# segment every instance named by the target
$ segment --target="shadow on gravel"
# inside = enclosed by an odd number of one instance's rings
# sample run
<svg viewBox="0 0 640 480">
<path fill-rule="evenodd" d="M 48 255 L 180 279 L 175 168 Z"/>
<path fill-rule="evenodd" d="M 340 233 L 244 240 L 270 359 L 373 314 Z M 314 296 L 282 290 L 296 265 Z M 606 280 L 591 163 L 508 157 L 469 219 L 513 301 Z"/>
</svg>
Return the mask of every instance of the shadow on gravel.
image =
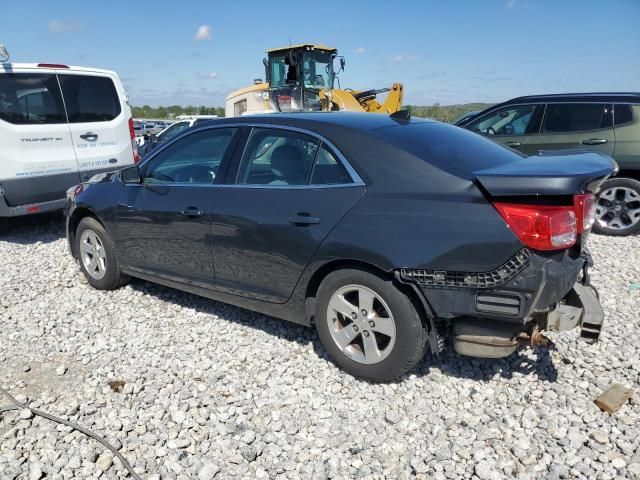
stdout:
<svg viewBox="0 0 640 480">
<path fill-rule="evenodd" d="M 294 341 L 305 345 L 312 341 L 315 349 L 322 348 L 314 328 L 307 327 L 239 307 L 167 287 L 142 280 L 133 278 L 130 285 L 132 289 L 154 297 L 158 299 L 185 307 L 194 309 L 198 312 L 218 316 L 242 325 L 261 330 L 270 335 L 290 341 Z M 326 358 L 326 352 L 321 356 Z"/>
<path fill-rule="evenodd" d="M 0 218 L 0 241 L 26 245 L 33 244 L 38 242 L 47 243 L 53 242 L 61 238 L 65 237 L 65 221 L 62 211 L 57 211 L 27 216 L 16 217 Z"/>
<path fill-rule="evenodd" d="M 432 368 L 439 368 L 443 375 L 481 381 L 489 381 L 497 375 L 510 380 L 516 373 L 520 376 L 535 377 L 540 380 L 553 382 L 557 380 L 558 374 L 549 349 L 538 349 L 535 360 L 523 350 L 519 350 L 507 358 L 501 359 L 483 359 L 467 357 L 456 354 L 449 345 L 439 357 L 428 353 L 424 358 L 408 375 L 428 376 Z M 206 298 L 137 279 L 133 279 L 130 285 L 135 290 L 162 300 L 177 304 L 183 307 L 194 308 L 199 312 L 223 317 L 239 324 L 258 329 L 272 336 L 306 345 L 311 343 L 316 354 L 321 358 L 333 363 L 321 343 L 314 328 L 307 327 Z M 402 377 L 396 382 L 403 382 Z"/>
<path fill-rule="evenodd" d="M 482 381 L 488 381 L 498 376 L 509 379 L 513 378 L 515 374 L 526 377 L 535 377 L 539 380 L 551 382 L 557 381 L 558 372 L 555 366 L 549 349 L 541 348 L 536 351 L 534 358 L 523 349 L 520 349 L 508 357 L 500 359 L 488 359 L 467 357 L 456 354 L 451 346 L 447 346 L 446 350 L 439 356 L 427 354 L 423 360 L 418 364 L 412 373 L 419 375 L 428 375 L 431 368 L 439 368 L 444 375 Z"/>
</svg>

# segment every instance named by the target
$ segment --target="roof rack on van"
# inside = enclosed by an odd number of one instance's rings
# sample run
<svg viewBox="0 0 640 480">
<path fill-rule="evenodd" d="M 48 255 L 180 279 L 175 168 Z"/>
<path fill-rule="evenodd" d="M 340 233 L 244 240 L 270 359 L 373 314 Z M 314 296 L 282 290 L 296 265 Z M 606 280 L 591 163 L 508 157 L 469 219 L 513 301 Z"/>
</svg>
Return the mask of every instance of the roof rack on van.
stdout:
<svg viewBox="0 0 640 480">
<path fill-rule="evenodd" d="M 0 62 L 6 62 L 9 60 L 10 56 L 9 52 L 8 51 L 5 46 L 6 45 L 0 44 Z"/>
</svg>

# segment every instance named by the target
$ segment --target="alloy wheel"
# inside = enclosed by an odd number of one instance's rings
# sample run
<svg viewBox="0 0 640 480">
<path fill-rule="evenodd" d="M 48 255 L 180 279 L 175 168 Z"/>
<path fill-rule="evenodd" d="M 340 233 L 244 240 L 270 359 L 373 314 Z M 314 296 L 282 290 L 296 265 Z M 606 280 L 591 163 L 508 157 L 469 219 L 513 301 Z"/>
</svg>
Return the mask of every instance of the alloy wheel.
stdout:
<svg viewBox="0 0 640 480">
<path fill-rule="evenodd" d="M 612 187 L 602 191 L 598 198 L 596 209 L 596 220 L 601 227 L 609 228 L 615 230 L 621 230 L 629 228 L 637 224 L 640 220 L 640 194 L 631 188 L 619 186 L 621 187 Z"/>
<path fill-rule="evenodd" d="M 361 364 L 375 364 L 385 359 L 393 349 L 396 337 L 396 325 L 390 309 L 382 297 L 367 287 L 360 285 L 348 285 L 341 288 L 334 293 L 329 302 L 326 316 L 330 333 L 334 342 L 347 357 Z"/>
<path fill-rule="evenodd" d="M 84 230 L 81 235 L 80 242 L 80 254 L 83 265 L 90 276 L 96 280 L 102 279 L 106 273 L 106 253 L 102 242 L 96 233 L 91 230 Z"/>
</svg>

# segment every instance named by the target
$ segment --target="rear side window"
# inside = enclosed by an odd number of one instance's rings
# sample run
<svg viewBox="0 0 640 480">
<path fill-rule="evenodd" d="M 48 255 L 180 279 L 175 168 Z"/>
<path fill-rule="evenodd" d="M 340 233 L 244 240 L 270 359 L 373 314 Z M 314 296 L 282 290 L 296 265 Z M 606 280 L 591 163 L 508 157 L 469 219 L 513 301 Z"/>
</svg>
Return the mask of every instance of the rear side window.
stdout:
<svg viewBox="0 0 640 480">
<path fill-rule="evenodd" d="M 610 105 L 600 104 L 547 104 L 546 111 L 542 131 L 546 133 L 564 133 L 594 130 L 605 128 L 610 128 L 612 123 Z"/>
<path fill-rule="evenodd" d="M 330 185 L 349 184 L 353 182 L 345 168 L 338 160 L 332 152 L 323 145 L 318 152 L 312 172 L 310 183 L 312 185 Z"/>
<path fill-rule="evenodd" d="M 42 74 L 19 73 L 15 74 L 0 74 L 0 119 L 15 124 L 47 124 L 66 123 L 64 108 L 57 79 L 54 74 Z"/>
<path fill-rule="evenodd" d="M 615 119 L 614 121 L 616 126 L 617 126 L 633 122 L 634 118 L 633 117 L 633 112 L 631 106 L 632 105 L 618 104 L 615 107 Z"/>
<path fill-rule="evenodd" d="M 120 100 L 112 80 L 108 77 L 77 75 L 58 75 L 62 89 L 70 123 L 97 122 L 103 122 L 115 119 L 121 112 Z"/>
</svg>

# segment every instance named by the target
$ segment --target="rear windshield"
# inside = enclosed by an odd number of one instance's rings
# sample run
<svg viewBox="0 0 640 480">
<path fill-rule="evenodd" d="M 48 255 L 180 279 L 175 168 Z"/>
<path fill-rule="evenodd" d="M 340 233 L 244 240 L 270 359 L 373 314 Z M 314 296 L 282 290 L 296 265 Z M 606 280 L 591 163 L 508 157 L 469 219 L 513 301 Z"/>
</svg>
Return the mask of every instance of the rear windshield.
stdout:
<svg viewBox="0 0 640 480">
<path fill-rule="evenodd" d="M 64 97 L 70 123 L 101 122 L 113 120 L 120 114 L 121 110 L 119 98 L 112 80 L 108 77 L 77 75 L 59 75 L 60 83 Z"/>
<path fill-rule="evenodd" d="M 471 179 L 473 172 L 505 164 L 523 158 L 524 155 L 462 128 L 436 122 L 418 122 L 405 125 L 401 125 L 374 130 L 372 133 L 385 141 L 394 145 L 430 163 L 440 169 L 461 177 Z"/>
<path fill-rule="evenodd" d="M 58 83 L 55 74 L 16 73 L 0 75 L 0 119 L 15 124 L 45 124 L 66 123 L 66 117 Z"/>
</svg>

